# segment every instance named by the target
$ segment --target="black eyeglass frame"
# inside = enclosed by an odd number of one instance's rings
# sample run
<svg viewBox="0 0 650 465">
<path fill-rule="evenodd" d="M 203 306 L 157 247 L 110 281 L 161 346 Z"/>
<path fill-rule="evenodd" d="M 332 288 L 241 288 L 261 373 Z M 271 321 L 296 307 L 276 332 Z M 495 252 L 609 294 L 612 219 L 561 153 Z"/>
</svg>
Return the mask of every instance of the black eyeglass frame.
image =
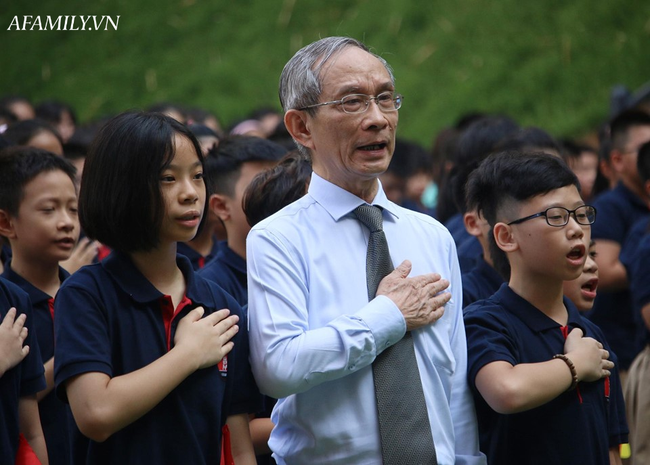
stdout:
<svg viewBox="0 0 650 465">
<path fill-rule="evenodd" d="M 589 225 L 593 224 L 596 220 L 597 212 L 596 208 L 590 205 L 582 205 L 573 210 L 570 210 L 566 208 L 562 207 L 550 207 L 544 211 L 525 217 L 507 223 L 507 225 L 512 225 L 519 224 L 532 219 L 539 217 L 544 217 L 548 225 L 554 227 L 562 227 L 567 225 L 572 214 L 576 222 L 581 225 Z M 550 224 L 548 217 L 548 210 L 560 209 L 567 212 L 566 221 L 562 224 Z M 593 210 L 593 221 L 585 223 L 581 222 L 578 218 L 576 211 L 585 208 Z M 586 217 L 590 216 L 587 213 Z"/>
<path fill-rule="evenodd" d="M 331 101 L 314 104 L 299 108 L 297 110 L 302 111 L 323 106 L 339 104 L 344 112 L 348 114 L 360 114 L 365 113 L 368 109 L 372 100 L 374 100 L 382 112 L 390 112 L 397 111 L 402 107 L 403 95 L 390 91 L 386 91 L 374 96 L 370 96 L 366 94 L 348 94 L 338 100 Z M 360 110 L 355 112 L 346 111 L 344 104 L 346 100 L 355 97 L 360 97 L 365 104 L 365 108 L 363 105 Z M 395 108 L 387 109 L 378 104 L 378 99 L 387 94 L 391 94 L 391 100 L 394 104 Z"/>
</svg>

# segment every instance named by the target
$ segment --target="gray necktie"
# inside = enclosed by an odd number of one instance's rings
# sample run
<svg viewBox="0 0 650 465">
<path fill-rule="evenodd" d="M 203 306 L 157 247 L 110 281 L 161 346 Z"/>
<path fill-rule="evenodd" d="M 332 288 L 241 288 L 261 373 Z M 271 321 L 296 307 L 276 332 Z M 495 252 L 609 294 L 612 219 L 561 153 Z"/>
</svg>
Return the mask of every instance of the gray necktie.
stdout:
<svg viewBox="0 0 650 465">
<path fill-rule="evenodd" d="M 417 365 L 411 331 L 407 331 L 403 339 L 382 352 L 373 363 L 373 373 L 377 403 L 383 461 L 383 465 L 422 465 L 437 464 L 436 455 L 420 377 Z M 365 203 L 354 210 L 355 215 L 370 231 L 366 262 L 367 285 L 369 301 L 374 298 L 380 281 L 394 269 L 392 264 L 386 239 L 382 226 L 382 209 Z"/>
</svg>

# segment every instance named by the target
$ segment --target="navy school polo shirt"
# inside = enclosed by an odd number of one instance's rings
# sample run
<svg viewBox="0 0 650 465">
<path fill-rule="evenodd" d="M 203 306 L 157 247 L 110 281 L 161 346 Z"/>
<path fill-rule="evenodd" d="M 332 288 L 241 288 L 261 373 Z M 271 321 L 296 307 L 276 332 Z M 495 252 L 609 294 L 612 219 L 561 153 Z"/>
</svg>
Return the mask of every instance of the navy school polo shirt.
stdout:
<svg viewBox="0 0 650 465">
<path fill-rule="evenodd" d="M 219 464 L 222 427 L 228 415 L 253 412 L 260 408 L 260 398 L 248 362 L 248 343 L 246 318 L 238 304 L 218 286 L 196 275 L 186 257 L 177 254 L 177 262 L 186 280 L 186 296 L 191 302 L 172 318 L 166 299 L 137 269 L 128 256 L 115 252 L 100 263 L 82 268 L 67 280 L 58 292 L 55 304 L 55 379 L 58 395 L 65 400 L 65 381 L 76 375 L 88 372 L 101 372 L 113 377 L 132 372 L 145 366 L 167 353 L 173 342 L 178 321 L 196 306 L 204 306 L 206 316 L 223 307 L 240 316 L 239 331 L 234 339 L 235 346 L 227 358 L 226 367 L 215 366 L 195 371 L 148 413 L 101 443 L 90 440 L 78 442 L 83 450 L 74 450 L 76 463 L 101 464 Z"/>
<path fill-rule="evenodd" d="M 451 234 L 457 247 L 465 240 L 472 236 L 468 233 L 464 225 L 463 215 L 459 213 L 456 213 L 447 220 L 444 224 Z"/>
<path fill-rule="evenodd" d="M 562 327 L 509 288 L 504 283 L 496 294 L 465 309 L 464 317 L 468 343 L 468 380 L 474 396 L 476 406 L 481 450 L 487 455 L 489 464 L 566 465 L 584 464 L 597 465 L 609 465 L 609 448 L 627 442 L 627 429 L 624 406 L 617 367 L 613 370 L 610 379 L 590 383 L 580 382 L 576 390 L 568 391 L 542 406 L 520 413 L 504 415 L 493 411 L 479 393 L 475 384 L 476 375 L 483 366 L 495 361 L 505 361 L 512 364 L 545 362 L 552 359 L 553 355 L 564 352 L 565 334 Z M 595 325 L 582 317 L 574 305 L 565 297 L 564 303 L 568 311 L 567 331 L 580 327 L 587 336 L 593 337 L 609 349 L 602 333 Z M 610 358 L 617 364 L 616 356 L 610 351 Z"/>
<path fill-rule="evenodd" d="M 488 264 L 481 255 L 478 259 L 474 268 L 470 272 L 462 274 L 463 300 L 463 306 L 464 308 L 475 302 L 489 297 L 499 290 L 500 286 L 504 283 L 504 280 L 494 267 Z"/>
<path fill-rule="evenodd" d="M 648 233 L 639 241 L 634 258 L 631 262 L 629 268 L 630 288 L 635 312 L 640 316 L 642 308 L 650 303 L 650 233 Z M 650 332 L 643 322 L 644 334 L 643 339 L 646 344 L 650 343 Z"/>
<path fill-rule="evenodd" d="M 592 310 L 587 314 L 588 318 L 600 327 L 619 358 L 621 368 L 627 370 L 633 360 L 643 347 L 641 326 L 638 316 L 634 313 L 629 290 L 624 290 L 611 292 L 599 291 Z M 598 196 L 593 203 L 597 210 L 597 219 L 591 228 L 592 239 L 601 239 L 614 241 L 621 245 L 622 261 L 625 257 L 625 241 L 634 224 L 643 218 L 650 215 L 649 207 L 638 197 L 620 182 L 615 188 Z"/>
<path fill-rule="evenodd" d="M 483 249 L 477 238 L 468 234 L 468 237 L 462 241 L 458 247 L 457 251 L 460 268 L 462 273 L 470 272 L 475 266 L 478 261 L 480 261 L 483 254 Z"/>
<path fill-rule="evenodd" d="M 18 410 L 19 398 L 34 395 L 45 388 L 44 370 L 38 346 L 34 324 L 31 302 L 28 295 L 17 286 L 0 277 L 0 321 L 2 321 L 11 307 L 16 307 L 18 316 L 24 312 L 27 316 L 25 324 L 29 331 L 24 344 L 30 346 L 30 352 L 19 364 L 6 372 L 0 378 L 0 418 L 2 422 L 0 428 L 0 463 L 13 465 L 19 442 L 19 415 Z"/>
<path fill-rule="evenodd" d="M 199 273 L 200 276 L 216 283 L 232 296 L 242 306 L 247 305 L 248 301 L 246 260 L 237 254 L 225 244 L 224 244 L 214 259 L 203 268 Z"/>
<path fill-rule="evenodd" d="M 190 261 L 194 270 L 197 271 L 201 269 L 215 258 L 223 244 L 215 236 L 213 239 L 213 247 L 209 254 L 205 257 L 191 247 L 187 243 L 181 242 L 177 242 L 177 251 L 178 253 L 186 256 Z"/>
<path fill-rule="evenodd" d="M 60 400 L 53 390 L 39 402 L 39 413 L 48 451 L 49 465 L 69 465 L 69 449 L 68 418 L 71 414 L 68 407 Z M 28 294 L 32 303 L 34 320 L 34 327 L 40 351 L 41 360 L 45 363 L 54 356 L 54 349 L 53 298 L 33 285 L 10 268 L 10 263 L 1 276 L 17 285 Z M 70 276 L 68 272 L 59 267 L 59 278 L 61 283 Z"/>
</svg>

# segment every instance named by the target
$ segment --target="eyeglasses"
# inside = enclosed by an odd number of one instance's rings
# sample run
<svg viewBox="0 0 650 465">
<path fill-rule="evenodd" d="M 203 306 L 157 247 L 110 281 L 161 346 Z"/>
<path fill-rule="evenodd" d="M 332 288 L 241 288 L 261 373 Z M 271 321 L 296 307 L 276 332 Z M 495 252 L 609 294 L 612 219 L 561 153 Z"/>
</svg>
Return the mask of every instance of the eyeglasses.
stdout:
<svg viewBox="0 0 650 465">
<path fill-rule="evenodd" d="M 368 108 L 373 99 L 383 112 L 390 112 L 399 110 L 402 104 L 403 96 L 395 93 L 391 91 L 387 91 L 373 97 L 365 94 L 353 94 L 347 95 L 338 100 L 314 104 L 297 109 L 300 110 L 305 110 L 322 106 L 339 104 L 345 113 L 353 114 L 364 113 Z"/>
<path fill-rule="evenodd" d="M 508 225 L 518 224 L 539 217 L 545 217 L 547 224 L 554 227 L 561 227 L 566 225 L 569 221 L 570 215 L 573 214 L 574 218 L 578 224 L 585 225 L 590 225 L 594 223 L 596 219 L 596 208 L 589 205 L 583 205 L 573 210 L 569 210 L 562 207 L 552 207 L 542 212 L 512 221 Z"/>
</svg>

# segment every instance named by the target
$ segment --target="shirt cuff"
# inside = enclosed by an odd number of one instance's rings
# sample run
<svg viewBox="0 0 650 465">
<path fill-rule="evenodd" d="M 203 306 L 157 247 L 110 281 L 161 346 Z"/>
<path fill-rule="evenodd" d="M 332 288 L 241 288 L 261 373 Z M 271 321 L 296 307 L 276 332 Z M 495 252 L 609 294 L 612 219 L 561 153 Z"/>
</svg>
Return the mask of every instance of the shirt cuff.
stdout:
<svg viewBox="0 0 650 465">
<path fill-rule="evenodd" d="M 377 355 L 387 348 L 396 343 L 403 338 L 406 332 L 406 323 L 401 312 L 394 302 L 386 296 L 380 295 L 367 304 L 357 315 L 366 323 L 374 338 Z"/>
</svg>

